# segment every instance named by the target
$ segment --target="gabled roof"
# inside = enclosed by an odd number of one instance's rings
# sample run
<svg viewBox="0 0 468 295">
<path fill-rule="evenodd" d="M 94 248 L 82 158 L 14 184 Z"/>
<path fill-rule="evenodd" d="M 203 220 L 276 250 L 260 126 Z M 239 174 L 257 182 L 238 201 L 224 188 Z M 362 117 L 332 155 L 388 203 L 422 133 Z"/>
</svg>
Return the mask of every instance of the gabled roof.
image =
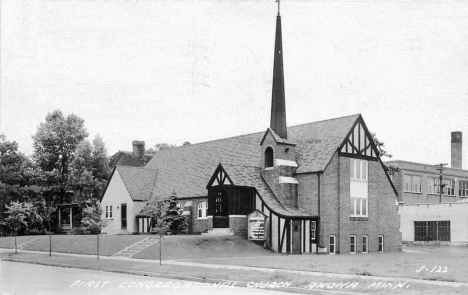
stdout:
<svg viewBox="0 0 468 295">
<path fill-rule="evenodd" d="M 262 160 L 259 145 L 265 133 L 261 132 L 245 135 L 162 150 L 157 152 L 145 167 L 158 170 L 157 180 L 154 189 L 154 195 L 158 197 L 168 197 L 174 189 L 180 198 L 207 196 L 206 186 L 218 164 L 223 162 L 223 168 L 229 165 L 251 167 L 247 171 L 250 175 L 246 179 L 252 176 L 252 181 L 261 181 L 260 174 L 251 169 L 256 168 L 259 172 Z M 299 166 L 295 173 L 302 173 L 324 171 L 330 160 L 343 141 L 348 132 L 360 115 L 358 114 L 339 118 L 288 127 L 288 141 L 296 144 L 296 161 Z M 258 189 L 263 198 L 263 186 Z"/>
<path fill-rule="evenodd" d="M 294 146 L 297 144 L 292 143 L 286 139 L 281 138 L 278 134 L 276 134 L 274 130 L 270 128 L 268 128 L 263 137 L 260 143 L 260 145 L 262 145 L 268 133 L 270 133 L 276 142 L 276 143 L 290 145 Z"/>
<path fill-rule="evenodd" d="M 112 168 L 118 165 L 125 166 L 142 167 L 146 165 L 151 159 L 153 155 L 145 154 L 142 158 L 138 158 L 134 156 L 132 152 L 124 151 L 120 151 L 110 157 L 109 166 L 110 167 Z"/>
<path fill-rule="evenodd" d="M 116 169 L 120 175 L 127 189 L 132 200 L 137 201 L 147 201 L 151 196 L 152 189 L 156 179 L 157 175 L 157 170 L 153 169 L 147 169 L 139 167 L 121 166 L 116 166 L 115 170 Z"/>
<path fill-rule="evenodd" d="M 235 165 L 229 164 L 225 165 L 221 164 L 228 176 L 232 179 L 234 185 L 254 187 L 260 196 L 266 204 L 268 209 L 272 210 L 280 215 L 287 216 L 293 216 L 297 217 L 304 216 L 310 217 L 311 214 L 299 208 L 292 207 L 283 205 L 279 199 L 268 186 L 261 176 L 261 172 L 262 168 L 258 167 Z"/>
</svg>

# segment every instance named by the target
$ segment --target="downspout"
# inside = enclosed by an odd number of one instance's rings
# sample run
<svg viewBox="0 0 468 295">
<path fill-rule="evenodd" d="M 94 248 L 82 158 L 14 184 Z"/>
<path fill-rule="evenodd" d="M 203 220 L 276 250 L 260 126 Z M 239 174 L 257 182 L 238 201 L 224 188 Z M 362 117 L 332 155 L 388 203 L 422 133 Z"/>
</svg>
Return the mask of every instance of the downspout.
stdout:
<svg viewBox="0 0 468 295">
<path fill-rule="evenodd" d="M 320 173 L 317 173 L 318 187 L 318 212 L 319 218 L 320 219 L 316 220 L 316 254 L 320 253 L 319 252 L 320 240 L 320 233 L 321 235 L 320 227 L 322 226 L 321 223 L 321 202 L 320 183 Z"/>
<path fill-rule="evenodd" d="M 340 160 L 339 153 L 337 153 L 337 157 L 338 163 L 337 171 L 338 175 L 337 176 L 338 184 L 337 182 L 338 202 L 338 211 L 337 209 L 338 215 L 338 231 L 337 229 L 338 235 L 338 241 L 339 242 L 335 241 L 335 250 L 337 254 L 341 253 L 340 252 L 340 248 L 341 238 L 340 231 L 341 233 L 341 196 L 340 177 L 340 167 L 341 165 Z M 336 247 L 339 250 L 337 251 L 336 251 Z"/>
</svg>

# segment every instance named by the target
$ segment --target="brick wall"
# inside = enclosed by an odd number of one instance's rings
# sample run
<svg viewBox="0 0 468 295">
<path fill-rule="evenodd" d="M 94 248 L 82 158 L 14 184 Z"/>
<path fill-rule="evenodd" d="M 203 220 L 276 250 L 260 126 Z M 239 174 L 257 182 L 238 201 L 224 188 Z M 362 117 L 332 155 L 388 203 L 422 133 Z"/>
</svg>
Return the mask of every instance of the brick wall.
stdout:
<svg viewBox="0 0 468 295">
<path fill-rule="evenodd" d="M 229 225 L 230 231 L 237 235 L 247 238 L 247 224 L 248 218 L 246 217 L 234 217 L 230 216 L 229 219 Z"/>
<path fill-rule="evenodd" d="M 384 251 L 401 251 L 401 233 L 399 229 L 400 222 L 398 212 L 398 207 L 395 202 L 396 198 L 395 194 L 380 163 L 373 161 L 368 161 L 368 217 L 350 217 L 350 159 L 335 155 L 324 172 L 321 186 L 323 194 L 321 200 L 321 208 L 319 224 L 319 245 L 329 248 L 328 239 L 329 235 L 336 234 L 336 253 L 350 253 L 350 235 L 356 235 L 356 253 L 362 252 L 362 235 L 368 235 L 368 252 L 376 252 L 378 248 L 378 235 L 384 235 Z"/>
<path fill-rule="evenodd" d="M 205 232 L 210 229 L 210 222 L 211 224 L 211 229 L 212 227 L 212 219 L 206 218 L 199 219 L 198 216 L 198 203 L 201 202 L 206 202 L 209 200 L 206 198 L 195 198 L 191 199 L 183 199 L 184 203 L 191 201 L 193 205 L 185 207 L 184 206 L 184 210 L 189 210 L 190 212 L 190 216 L 188 217 L 189 229 L 189 233 L 195 234 Z"/>
</svg>

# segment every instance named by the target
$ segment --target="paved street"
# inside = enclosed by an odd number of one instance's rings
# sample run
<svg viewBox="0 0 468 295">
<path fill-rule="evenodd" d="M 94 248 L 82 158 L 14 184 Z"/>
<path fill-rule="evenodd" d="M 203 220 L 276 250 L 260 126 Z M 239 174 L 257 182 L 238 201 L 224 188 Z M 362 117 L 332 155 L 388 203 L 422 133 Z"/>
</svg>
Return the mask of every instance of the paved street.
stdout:
<svg viewBox="0 0 468 295">
<path fill-rule="evenodd" d="M 102 272 L 97 271 L 55 267 L 31 264 L 19 263 L 0 261 L 0 295 L 26 294 L 177 294 L 191 294 L 195 295 L 200 294 L 267 294 L 292 294 L 282 292 L 234 287 L 232 282 L 221 285 L 205 284 L 193 282 L 123 274 Z"/>
</svg>

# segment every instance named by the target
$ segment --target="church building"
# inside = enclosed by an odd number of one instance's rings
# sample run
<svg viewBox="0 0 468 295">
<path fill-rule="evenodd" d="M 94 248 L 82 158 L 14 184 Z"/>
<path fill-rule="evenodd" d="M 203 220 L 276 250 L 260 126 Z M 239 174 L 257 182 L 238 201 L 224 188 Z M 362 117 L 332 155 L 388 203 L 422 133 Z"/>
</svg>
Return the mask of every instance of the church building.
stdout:
<svg viewBox="0 0 468 295">
<path fill-rule="evenodd" d="M 397 192 L 385 170 L 371 136 L 362 116 L 358 114 L 300 125 L 287 127 L 286 120 L 281 23 L 281 17 L 278 12 L 276 26 L 271 113 L 270 127 L 266 131 L 207 142 L 161 150 L 143 167 L 116 166 L 102 199 L 103 215 L 108 221 L 103 233 L 112 234 L 135 233 L 147 233 L 150 228 L 150 220 L 143 212 L 149 198 L 165 199 L 175 192 L 189 219 L 190 234 L 221 232 L 251 238 L 251 216 L 260 216 L 261 238 L 269 248 L 276 252 L 296 254 L 305 253 L 359 253 L 397 251 L 401 250 L 400 222 L 398 212 Z"/>
</svg>

